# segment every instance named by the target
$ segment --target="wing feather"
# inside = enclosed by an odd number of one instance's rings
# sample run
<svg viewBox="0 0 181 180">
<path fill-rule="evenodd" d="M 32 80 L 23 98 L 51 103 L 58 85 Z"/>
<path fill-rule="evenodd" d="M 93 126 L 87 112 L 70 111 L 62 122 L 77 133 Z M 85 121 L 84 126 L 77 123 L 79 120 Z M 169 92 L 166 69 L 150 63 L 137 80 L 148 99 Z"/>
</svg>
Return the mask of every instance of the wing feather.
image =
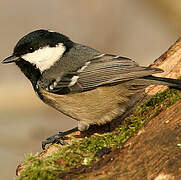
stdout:
<svg viewBox="0 0 181 180">
<path fill-rule="evenodd" d="M 59 81 L 54 83 L 56 85 L 48 91 L 61 94 L 62 93 L 73 93 L 85 91 L 95 88 L 99 86 L 108 85 L 116 83 L 119 83 L 138 78 L 154 74 L 163 72 L 161 69 L 148 67 L 143 67 L 138 65 L 137 63 L 130 59 L 118 56 L 110 55 L 106 55 L 89 60 L 89 63 L 87 63 L 85 68 L 80 67 L 80 69 L 72 72 L 66 73 Z"/>
</svg>

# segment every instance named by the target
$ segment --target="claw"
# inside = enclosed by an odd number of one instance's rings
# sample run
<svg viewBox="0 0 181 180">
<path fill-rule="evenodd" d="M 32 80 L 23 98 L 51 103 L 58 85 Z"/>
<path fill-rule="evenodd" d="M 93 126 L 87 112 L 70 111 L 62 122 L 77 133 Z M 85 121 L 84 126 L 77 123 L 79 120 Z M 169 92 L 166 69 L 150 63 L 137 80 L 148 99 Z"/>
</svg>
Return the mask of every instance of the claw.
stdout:
<svg viewBox="0 0 181 180">
<path fill-rule="evenodd" d="M 43 142 L 42 140 L 42 149 L 45 150 L 45 146 L 48 144 L 45 139 Z"/>
<path fill-rule="evenodd" d="M 45 140 L 43 141 L 42 142 L 42 149 L 45 150 L 46 145 L 50 144 L 54 144 L 57 143 L 55 144 L 67 145 L 68 143 L 64 141 L 63 136 L 67 135 L 78 130 L 77 126 L 76 128 L 74 128 L 70 130 L 64 132 L 60 132 L 52 136 L 51 136 Z"/>
<path fill-rule="evenodd" d="M 67 143 L 63 140 L 63 134 L 64 133 L 60 132 L 59 133 L 52 136 L 43 141 L 42 142 L 42 149 L 44 150 L 46 146 L 46 145 L 51 144 L 58 144 L 65 145 L 69 144 Z"/>
</svg>

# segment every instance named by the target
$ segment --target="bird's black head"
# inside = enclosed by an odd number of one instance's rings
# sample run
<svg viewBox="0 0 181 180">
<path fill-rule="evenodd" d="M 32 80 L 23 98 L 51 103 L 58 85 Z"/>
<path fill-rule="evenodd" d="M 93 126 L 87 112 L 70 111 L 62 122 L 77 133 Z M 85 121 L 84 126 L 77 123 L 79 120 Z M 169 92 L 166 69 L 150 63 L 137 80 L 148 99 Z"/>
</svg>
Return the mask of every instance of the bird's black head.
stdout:
<svg viewBox="0 0 181 180">
<path fill-rule="evenodd" d="M 72 42 L 73 43 L 68 37 L 57 32 L 55 32 L 48 30 L 37 30 L 32 32 L 31 32 L 20 39 L 16 45 L 14 49 L 14 53 L 13 54 L 17 56 L 21 56 L 28 53 L 31 53 L 37 50 L 41 49 L 45 47 L 55 47 L 59 44 L 61 43 L 64 47 L 65 46 L 67 52 L 72 46 Z"/>
<path fill-rule="evenodd" d="M 67 52 L 73 47 L 73 42 L 67 37 L 62 34 L 48 30 L 36 30 L 26 35 L 19 40 L 14 49 L 13 54 L 13 55 L 7 58 L 2 62 L 5 63 L 17 62 L 23 59 L 25 61 L 29 62 L 42 72 L 48 69 L 57 61 Z"/>
<path fill-rule="evenodd" d="M 33 84 L 35 84 L 41 73 L 48 69 L 52 66 L 67 52 L 73 47 L 73 42 L 67 37 L 57 32 L 55 32 L 47 30 L 36 30 L 26 35 L 19 40 L 14 49 L 13 54 L 13 55 L 7 58 L 2 62 L 4 63 L 8 63 L 15 62 L 26 76 L 30 79 Z"/>
</svg>

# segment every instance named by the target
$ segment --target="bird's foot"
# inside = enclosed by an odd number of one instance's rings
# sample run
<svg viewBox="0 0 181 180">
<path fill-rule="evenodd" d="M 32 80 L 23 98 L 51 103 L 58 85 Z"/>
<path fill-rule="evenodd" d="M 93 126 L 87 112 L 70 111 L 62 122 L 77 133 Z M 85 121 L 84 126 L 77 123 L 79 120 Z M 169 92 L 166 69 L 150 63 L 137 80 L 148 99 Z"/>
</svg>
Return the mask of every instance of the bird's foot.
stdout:
<svg viewBox="0 0 181 180">
<path fill-rule="evenodd" d="M 65 145 L 69 144 L 65 142 L 63 138 L 64 136 L 76 131 L 78 131 L 78 130 L 77 126 L 76 128 L 74 128 L 64 132 L 60 132 L 52 136 L 51 136 L 45 140 L 43 141 L 42 142 L 42 149 L 44 150 L 46 146 L 46 145 L 51 144 L 58 144 Z"/>
<path fill-rule="evenodd" d="M 42 141 L 42 149 L 44 150 L 46 146 L 46 145 L 51 144 L 59 144 L 64 145 L 68 144 L 64 141 L 62 133 L 64 132 L 60 132 L 56 134 L 52 136 L 51 136 L 45 140 Z"/>
</svg>

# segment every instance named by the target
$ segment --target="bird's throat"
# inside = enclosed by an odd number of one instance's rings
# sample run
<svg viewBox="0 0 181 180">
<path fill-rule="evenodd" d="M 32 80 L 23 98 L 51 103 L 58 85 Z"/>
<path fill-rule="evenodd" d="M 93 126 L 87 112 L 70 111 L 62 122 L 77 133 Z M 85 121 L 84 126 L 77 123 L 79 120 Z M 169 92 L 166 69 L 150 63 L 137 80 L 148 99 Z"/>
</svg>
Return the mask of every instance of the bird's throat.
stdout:
<svg viewBox="0 0 181 180">
<path fill-rule="evenodd" d="M 39 79 L 41 74 L 39 69 L 38 69 L 32 64 L 22 59 L 20 59 L 20 60 L 16 62 L 16 64 L 21 70 L 24 74 L 31 82 L 33 86 L 36 86 L 37 82 Z"/>
</svg>

